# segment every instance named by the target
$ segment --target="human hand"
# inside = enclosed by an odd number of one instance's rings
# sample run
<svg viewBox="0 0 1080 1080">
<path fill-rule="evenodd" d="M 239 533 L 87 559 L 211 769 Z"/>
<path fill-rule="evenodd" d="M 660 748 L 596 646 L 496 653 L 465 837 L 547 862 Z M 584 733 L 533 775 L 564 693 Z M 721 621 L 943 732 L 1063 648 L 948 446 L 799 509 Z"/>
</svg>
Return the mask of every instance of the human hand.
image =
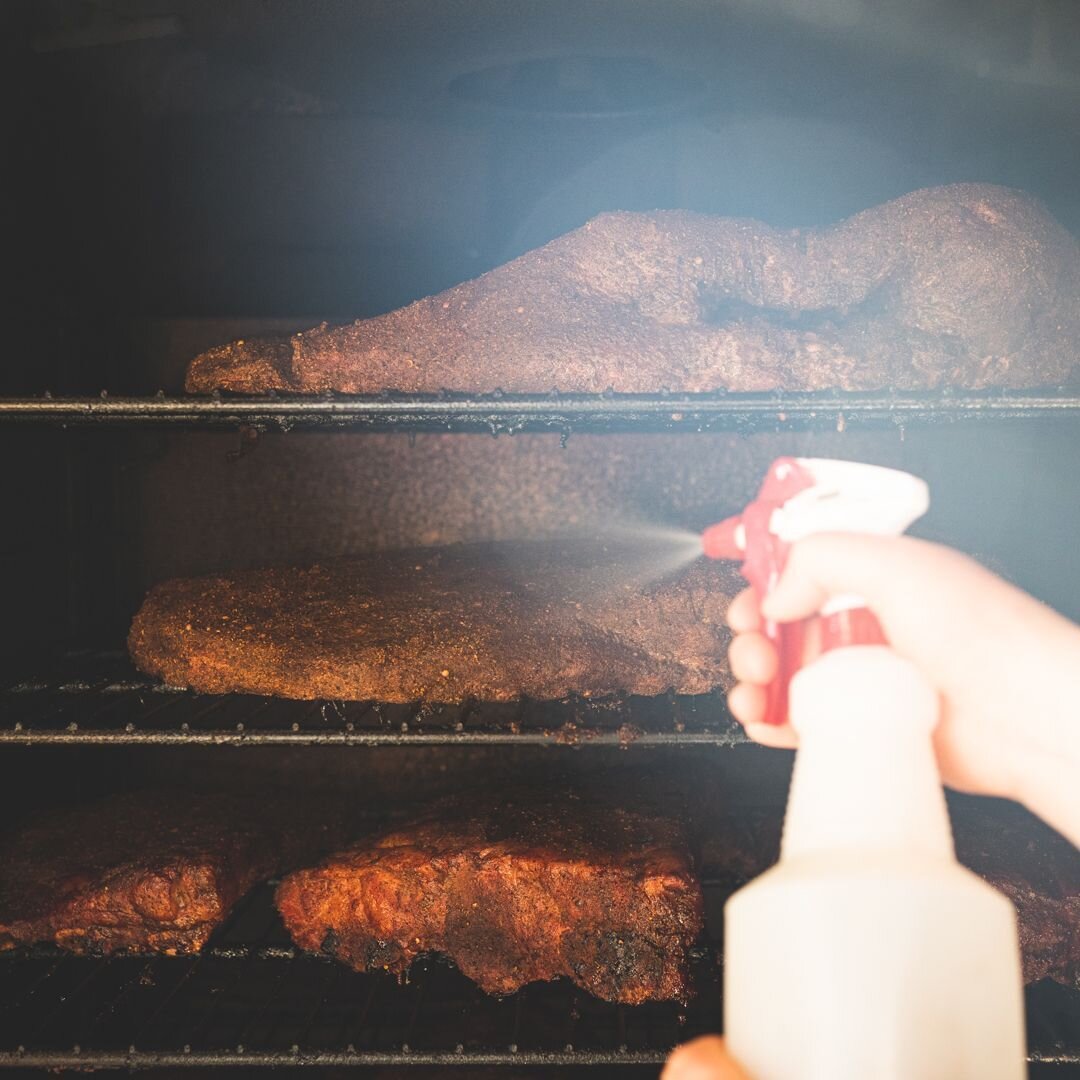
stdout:
<svg viewBox="0 0 1080 1080">
<path fill-rule="evenodd" d="M 723 1039 L 717 1036 L 704 1036 L 676 1048 L 669 1057 L 661 1074 L 660 1080 L 748 1080 L 747 1075 L 726 1051 Z"/>
<path fill-rule="evenodd" d="M 1080 722 L 1076 715 L 1080 693 L 1080 628 L 955 550 L 907 537 L 879 537 L 850 534 L 821 534 L 794 544 L 784 574 L 759 610 L 757 596 L 748 588 L 733 601 L 727 618 L 735 634 L 728 653 L 737 684 L 729 694 L 729 708 L 754 740 L 770 746 L 794 747 L 798 741 L 792 728 L 764 725 L 765 688 L 776 671 L 776 650 L 761 632 L 761 614 L 783 623 L 816 613 L 829 596 L 851 593 L 862 597 L 877 616 L 893 649 L 916 664 L 940 693 L 943 711 L 933 739 L 943 782 L 962 791 L 1017 799 L 1080 844 Z"/>
</svg>

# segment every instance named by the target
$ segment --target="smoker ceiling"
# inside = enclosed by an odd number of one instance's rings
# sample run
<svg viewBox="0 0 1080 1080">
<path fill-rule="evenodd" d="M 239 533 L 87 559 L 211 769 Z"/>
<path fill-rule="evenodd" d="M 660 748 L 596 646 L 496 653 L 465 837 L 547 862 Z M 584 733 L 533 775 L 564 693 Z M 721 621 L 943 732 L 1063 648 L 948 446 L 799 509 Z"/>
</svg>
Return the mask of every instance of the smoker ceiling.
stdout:
<svg viewBox="0 0 1080 1080">
<path fill-rule="evenodd" d="M 1080 91 L 1080 7 L 1069 2 L 1029 4 L 1020 0 L 951 0 L 947 3 L 861 0 L 654 0 L 645 4 L 619 0 L 480 0 L 441 2 L 426 0 L 153 0 L 54 0 L 28 5 L 23 17 L 35 49 L 47 51 L 101 50 L 103 66 L 116 63 L 116 52 L 160 51 L 163 41 L 177 49 L 204 50 L 231 69 L 234 82 L 245 78 L 244 65 L 261 74 L 272 101 L 276 90 L 280 107 L 298 109 L 354 105 L 399 107 L 405 102 L 427 102 L 459 74 L 506 60 L 571 53 L 642 54 L 713 77 L 725 43 L 752 32 L 788 36 L 803 50 L 814 48 L 816 38 L 840 48 L 877 54 L 878 60 L 930 61 L 989 80 Z"/>
</svg>

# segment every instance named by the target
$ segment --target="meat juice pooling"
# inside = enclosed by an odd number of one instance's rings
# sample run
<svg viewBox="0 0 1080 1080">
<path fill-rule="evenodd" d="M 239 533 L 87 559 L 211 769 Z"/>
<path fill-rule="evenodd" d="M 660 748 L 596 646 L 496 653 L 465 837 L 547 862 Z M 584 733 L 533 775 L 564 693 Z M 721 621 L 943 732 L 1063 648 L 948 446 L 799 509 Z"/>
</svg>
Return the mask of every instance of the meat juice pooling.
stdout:
<svg viewBox="0 0 1080 1080">
<path fill-rule="evenodd" d="M 940 713 L 937 694 L 916 667 L 890 649 L 879 624 L 857 596 L 830 597 L 821 614 L 797 624 L 764 625 L 780 654 L 778 677 L 768 691 L 766 722 L 792 724 L 799 736 L 779 863 L 731 897 L 725 908 L 724 1027 L 730 1051 L 755 1080 L 1017 1080 L 1026 1075 L 1021 970 L 1014 910 L 1005 897 L 957 863 L 931 737 Z M 711 558 L 743 559 L 743 572 L 760 596 L 772 589 L 783 568 L 790 543 L 817 532 L 838 531 L 898 535 L 928 509 L 928 492 L 923 481 L 899 471 L 843 461 L 783 458 L 773 463 L 758 498 L 739 516 L 705 530 L 702 547 Z"/>
</svg>

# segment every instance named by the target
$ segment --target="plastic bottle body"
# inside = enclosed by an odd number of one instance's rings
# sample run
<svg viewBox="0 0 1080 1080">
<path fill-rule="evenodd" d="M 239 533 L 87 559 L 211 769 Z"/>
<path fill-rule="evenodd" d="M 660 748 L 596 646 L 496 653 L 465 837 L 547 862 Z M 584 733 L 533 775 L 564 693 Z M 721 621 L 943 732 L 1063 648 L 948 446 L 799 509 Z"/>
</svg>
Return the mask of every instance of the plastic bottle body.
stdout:
<svg viewBox="0 0 1080 1080">
<path fill-rule="evenodd" d="M 848 856 L 792 859 L 774 868 L 733 896 L 726 907 L 725 988 L 725 1030 L 731 1052 L 755 1080 L 1021 1080 L 1025 1075 L 1021 982 L 1014 913 L 1007 899 L 957 864 L 929 857 L 921 867 L 905 856 L 861 860 Z"/>
<path fill-rule="evenodd" d="M 779 864 L 731 898 L 725 912 L 725 1030 L 731 1051 L 756 1080 L 1020 1080 L 1025 1074 L 1022 987 L 1014 911 L 1006 898 L 956 863 L 931 740 L 937 712 L 937 697 L 915 668 L 885 647 L 858 646 L 829 653 L 797 675 L 791 686 L 791 720 L 801 735 Z"/>
</svg>

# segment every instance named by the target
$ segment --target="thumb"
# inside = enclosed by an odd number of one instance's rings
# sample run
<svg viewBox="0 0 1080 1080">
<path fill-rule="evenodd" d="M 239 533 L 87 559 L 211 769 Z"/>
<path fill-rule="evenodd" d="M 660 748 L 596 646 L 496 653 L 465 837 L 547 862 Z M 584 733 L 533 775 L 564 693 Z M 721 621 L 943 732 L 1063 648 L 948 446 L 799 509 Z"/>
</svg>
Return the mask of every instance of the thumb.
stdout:
<svg viewBox="0 0 1080 1080">
<path fill-rule="evenodd" d="M 896 591 L 904 588 L 902 568 L 911 564 L 912 548 L 923 546 L 921 542 L 906 538 L 873 536 L 848 533 L 826 533 L 804 538 L 793 545 L 781 579 L 761 605 L 763 614 L 773 621 L 786 622 L 806 617 L 819 611 L 828 598 L 846 594 L 859 596 L 878 613 Z"/>
<path fill-rule="evenodd" d="M 670 1056 L 659 1080 L 747 1080 L 746 1074 L 725 1050 L 724 1040 L 716 1036 L 704 1036 L 676 1048 Z"/>
</svg>

